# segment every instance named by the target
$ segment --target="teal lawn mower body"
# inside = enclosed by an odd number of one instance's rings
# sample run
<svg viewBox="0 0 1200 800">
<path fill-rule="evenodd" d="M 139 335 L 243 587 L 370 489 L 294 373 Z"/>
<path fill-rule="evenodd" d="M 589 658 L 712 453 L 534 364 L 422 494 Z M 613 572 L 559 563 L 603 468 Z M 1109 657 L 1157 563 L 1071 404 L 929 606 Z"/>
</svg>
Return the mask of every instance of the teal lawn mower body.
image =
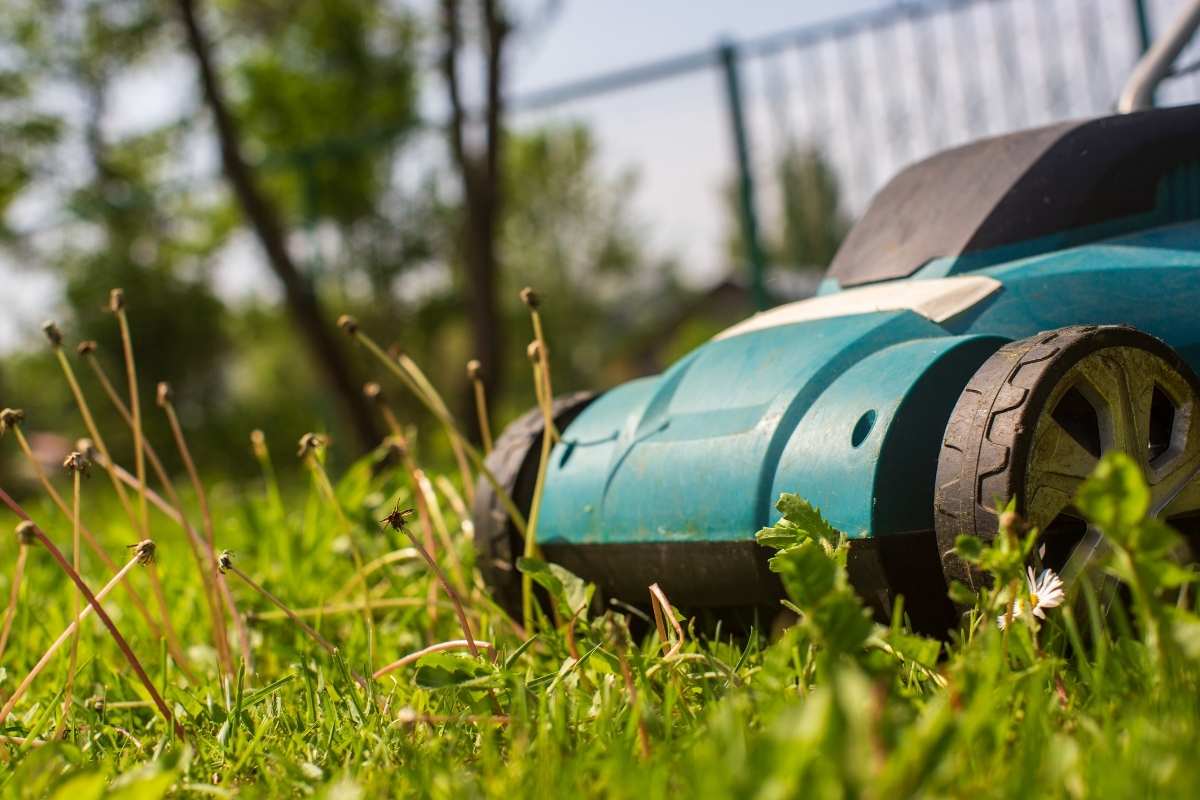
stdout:
<svg viewBox="0 0 1200 800">
<path fill-rule="evenodd" d="M 664 372 L 561 405 L 561 439 L 551 452 L 537 536 L 547 557 L 598 583 L 603 592 L 632 601 L 644 600 L 647 584 L 660 581 L 673 601 L 684 606 L 745 606 L 770 602 L 780 590 L 753 535 L 779 517 L 774 505 L 784 491 L 803 496 L 852 539 L 850 578 L 882 615 L 899 592 L 926 628 L 946 622 L 945 582 L 936 539 L 939 473 L 952 417 L 974 375 L 1007 344 L 1067 326 L 1124 325 L 1165 342 L 1189 382 L 1200 365 L 1200 107 L 1183 107 L 1066 124 L 986 140 L 943 153 L 904 171 L 882 190 L 839 251 L 817 297 L 765 311 L 715 337 Z M 512 583 L 513 532 L 482 482 L 475 516 L 486 575 L 500 597 Z M 494 458 L 518 501 L 527 507 L 541 430 L 527 420 Z M 1177 394 L 1171 410 L 1177 429 L 1190 414 L 1190 398 Z"/>
</svg>

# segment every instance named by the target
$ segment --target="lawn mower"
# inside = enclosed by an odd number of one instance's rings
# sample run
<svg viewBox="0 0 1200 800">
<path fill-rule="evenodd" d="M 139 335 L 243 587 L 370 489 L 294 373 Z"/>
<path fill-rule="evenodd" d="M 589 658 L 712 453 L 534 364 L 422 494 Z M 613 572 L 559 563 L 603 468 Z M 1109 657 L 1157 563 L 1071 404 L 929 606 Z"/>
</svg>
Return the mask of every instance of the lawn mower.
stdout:
<svg viewBox="0 0 1200 800">
<path fill-rule="evenodd" d="M 664 371 L 596 394 L 579 393 L 554 400 L 554 421 L 562 436 L 552 449 L 537 532 L 544 556 L 595 583 L 605 596 L 644 604 L 653 581 L 681 608 L 774 605 L 782 591 L 753 535 L 779 517 L 774 505 L 782 492 L 797 493 L 850 538 L 849 578 L 880 617 L 887 617 L 898 594 L 918 629 L 935 630 L 954 623 L 946 579 L 972 580 L 971 572 L 952 552 L 958 535 L 996 536 L 998 505 L 1015 498 L 1019 515 L 1042 531 L 1042 562 L 1069 579 L 1092 566 L 1104 543 L 1073 507 L 1074 492 L 1106 451 L 1123 450 L 1140 464 L 1152 489 L 1154 514 L 1184 529 L 1200 516 L 1200 177 L 1200 105 L 1127 113 L 1015 132 L 950 149 L 904 169 L 879 192 L 836 254 L 817 296 L 764 311 L 726 330 Z M 519 609 L 521 541 L 489 483 L 479 483 L 474 513 L 479 563 L 494 596 L 506 608 Z M 544 428 L 537 410 L 514 422 L 499 439 L 488 463 L 518 504 L 529 507 Z"/>
</svg>

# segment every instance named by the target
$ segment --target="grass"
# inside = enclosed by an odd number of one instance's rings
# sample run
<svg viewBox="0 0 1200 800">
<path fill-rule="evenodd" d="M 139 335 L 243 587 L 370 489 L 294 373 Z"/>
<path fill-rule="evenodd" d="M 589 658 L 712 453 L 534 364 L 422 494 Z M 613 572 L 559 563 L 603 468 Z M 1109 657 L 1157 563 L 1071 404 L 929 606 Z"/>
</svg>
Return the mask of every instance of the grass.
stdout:
<svg viewBox="0 0 1200 800">
<path fill-rule="evenodd" d="M 562 569 L 528 557 L 521 568 L 550 597 L 525 626 L 506 617 L 489 599 L 477 577 L 459 465 L 443 474 L 421 463 L 416 440 L 389 441 L 339 475 L 326 472 L 316 451 L 274 460 L 259 435 L 239 458 L 257 459 L 265 476 L 258 486 L 235 486 L 215 478 L 161 495 L 125 470 L 109 472 L 147 500 L 160 587 L 196 681 L 187 680 L 161 638 L 112 578 L 143 528 L 104 479 L 81 481 L 80 524 L 108 555 L 107 563 L 87 549 L 77 553 L 85 585 L 104 588 L 102 606 L 147 677 L 144 684 L 117 642 L 85 612 L 69 708 L 64 713 L 70 648 L 52 656 L 0 726 L 0 793 L 5 796 L 124 797 L 677 797 L 1196 796 L 1200 781 L 1194 744 L 1200 735 L 1200 619 L 1194 607 L 1193 574 L 1168 558 L 1176 536 L 1146 516 L 1146 486 L 1126 459 L 1107 459 L 1078 501 L 1114 544 L 1110 569 L 1132 589 L 1105 619 L 1093 592 L 1050 612 L 1040 627 L 1022 615 L 1001 631 L 996 618 L 1025 592 L 1022 571 L 1034 543 L 1012 515 L 993 547 L 961 542 L 959 553 L 993 576 L 992 588 L 976 593 L 955 585 L 952 596 L 972 610 L 949 644 L 912 634 L 899 606 L 891 625 L 874 624 L 847 583 L 845 538 L 797 496 L 780 498 L 781 522 L 759 535 L 788 591 L 787 608 L 749 632 L 728 632 L 682 616 L 659 586 L 647 587 L 643 612 L 597 607 L 592 587 Z M 69 641 L 78 587 L 62 575 L 74 562 L 74 504 L 54 503 L 41 488 L 22 507 L 64 554 L 53 557 L 27 526 L 0 542 L 0 598 L 16 597 L 0 673 L 0 699 L 7 701 L 55 640 Z M 243 659 L 232 617 L 214 623 L 215 595 L 212 546 L 221 582 L 243 614 L 253 664 Z M 394 528 L 380 519 L 419 500 L 438 532 Z M 139 594 L 154 593 L 147 568 L 128 562 L 128 577 Z M 74 490 L 72 474 L 48 475 L 63 496 Z M 457 436 L 457 427 L 438 413 L 441 432 Z M 228 652 L 238 654 L 236 670 L 220 668 Z M 414 392 L 429 391 L 398 365 Z M 440 413 L 440 398 L 424 397 Z"/>
</svg>

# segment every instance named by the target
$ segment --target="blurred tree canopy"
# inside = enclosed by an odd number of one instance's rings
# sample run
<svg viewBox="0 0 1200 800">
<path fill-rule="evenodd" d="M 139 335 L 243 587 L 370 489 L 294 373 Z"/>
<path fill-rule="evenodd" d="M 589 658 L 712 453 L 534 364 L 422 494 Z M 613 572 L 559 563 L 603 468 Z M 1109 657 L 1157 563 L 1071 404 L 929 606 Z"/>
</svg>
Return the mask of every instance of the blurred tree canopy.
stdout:
<svg viewBox="0 0 1200 800">
<path fill-rule="evenodd" d="M 346 420 L 290 326 L 276 284 L 256 277 L 248 294 L 227 287 L 262 259 L 250 236 L 246 214 L 220 176 L 213 130 L 173 6 L 153 0 L 0 0 L 0 245 L 7 260 L 57 277 L 63 288 L 59 319 L 70 345 L 93 338 L 113 380 L 122 387 L 116 322 L 101 309 L 110 287 L 126 289 L 150 436 L 164 442 L 165 428 L 150 400 L 155 381 L 170 380 L 199 457 L 250 469 L 246 434 L 259 426 L 284 459 L 305 430 L 327 428 L 354 453 Z M 420 92 L 440 85 L 420 67 L 434 26 L 403 5 L 382 0 L 224 0 L 202 9 L 247 164 L 280 220 L 290 257 L 328 309 L 353 312 L 382 343 L 397 343 L 428 367 L 434 381 L 454 393 L 464 385 L 464 364 L 478 349 L 464 307 L 463 195 L 454 167 L 419 112 Z M 502 269 L 498 291 L 503 326 L 514 343 L 502 364 L 511 390 L 493 401 L 502 418 L 533 403 L 523 346 L 529 323 L 515 293 L 529 283 L 543 293 L 557 389 L 593 386 L 626 376 L 610 366 L 626 345 L 614 333 L 654 317 L 657 305 L 682 296 L 672 264 L 645 252 L 642 232 L 627 208 L 636 177 L 606 175 L 599 167 L 595 142 L 582 127 L 566 126 L 503 137 L 495 244 Z M 0 404 L 27 408 L 31 428 L 80 435 L 78 419 L 48 349 L 31 334 L 30 348 L 0 361 Z M 77 360 L 80 377 L 118 458 L 128 461 L 129 439 L 87 369 Z M 380 376 L 360 352 L 344 349 L 351 374 Z M 175 115 L 129 114 L 144 93 Z M 389 395 L 407 418 L 421 419 L 417 407 L 396 388 Z"/>
</svg>

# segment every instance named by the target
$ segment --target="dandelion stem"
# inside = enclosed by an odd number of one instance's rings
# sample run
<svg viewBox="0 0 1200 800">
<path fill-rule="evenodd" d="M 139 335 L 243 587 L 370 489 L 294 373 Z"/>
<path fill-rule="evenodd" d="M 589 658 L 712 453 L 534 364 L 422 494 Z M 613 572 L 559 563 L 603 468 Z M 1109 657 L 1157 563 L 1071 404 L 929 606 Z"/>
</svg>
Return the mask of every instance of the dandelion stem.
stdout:
<svg viewBox="0 0 1200 800">
<path fill-rule="evenodd" d="M 73 370 L 60 345 L 55 345 L 54 350 L 80 412 L 86 429 L 97 450 L 107 461 L 112 462 L 109 452 L 91 413 L 90 408 L 76 378 Z M 113 474 L 111 470 L 107 470 L 122 508 L 136 530 L 138 526 L 137 518 L 124 488 Z"/>
<path fill-rule="evenodd" d="M 412 597 L 381 598 L 366 604 L 361 602 L 343 603 L 332 603 L 328 605 L 309 608 L 293 609 L 291 613 L 298 617 L 321 617 L 349 613 L 361 613 L 364 607 L 373 611 L 377 610 L 401 608 L 413 608 L 427 605 L 426 601 L 420 598 Z M 252 619 L 266 621 L 285 619 L 290 619 L 290 615 L 275 611 L 252 614 Z M 451 604 L 447 603 L 443 607 L 452 608 Z"/>
<path fill-rule="evenodd" d="M 305 448 L 303 443 L 308 437 L 302 440 L 302 454 L 308 465 L 320 490 L 334 509 L 347 538 L 356 571 L 361 572 L 365 566 L 354 535 L 354 530 L 342 507 L 331 482 L 322 464 L 315 448 Z M 365 609 L 363 614 L 368 644 L 368 660 L 372 668 L 375 661 L 375 633 L 373 617 L 369 609 Z M 363 603 L 369 603 L 370 599 L 365 582 L 363 588 Z"/>
<path fill-rule="evenodd" d="M 337 648 L 306 623 L 281 600 L 268 590 L 256 582 L 233 563 L 231 558 L 225 557 L 221 561 L 223 570 L 231 572 L 251 588 L 283 612 L 292 623 L 329 654 L 333 656 Z M 362 688 L 367 688 L 367 683 L 362 677 L 351 671 L 351 675 Z"/>
<path fill-rule="evenodd" d="M 548 399 L 543 396 L 540 405 L 543 417 L 543 430 L 537 471 L 524 543 L 524 558 L 533 558 L 537 556 L 537 528 L 552 443 L 553 416 Z M 522 573 L 522 596 L 523 624 L 527 629 L 531 627 L 533 620 L 533 594 L 532 577 L 527 573 Z M 533 365 L 533 379 L 536 387 L 541 379 L 546 353 L 539 341 L 535 340 L 528 349 Z"/>
<path fill-rule="evenodd" d="M 479 429 L 484 449 L 485 456 L 493 451 L 493 441 L 489 418 L 486 392 L 481 373 L 482 369 L 481 364 L 478 360 L 471 360 L 467 366 L 468 377 L 472 384 Z"/>
<path fill-rule="evenodd" d="M 12 584 L 10 588 L 9 602 L 6 610 L 2 626 L 0 630 L 0 661 L 4 654 L 19 601 L 20 591 L 29 545 L 22 541 L 18 546 L 18 552 L 13 574 Z"/>
<path fill-rule="evenodd" d="M 80 626 L 76 625 L 71 644 L 61 717 L 53 739 L 57 739 L 62 737 L 72 707 L 74 682 L 80 636 Z M 80 514 L 82 467 L 72 468 L 73 482 L 73 516 L 72 565 L 76 572 L 80 572 Z M 79 592 L 72 592 L 72 612 L 74 618 L 78 618 L 81 612 Z"/>
<path fill-rule="evenodd" d="M 421 495 L 424 497 L 443 547 L 447 554 L 457 586 L 465 593 L 467 585 L 464 576 L 464 570 L 444 519 L 431 482 L 422 470 L 416 470 L 415 476 Z"/>
<path fill-rule="evenodd" d="M 38 526 L 33 525 L 32 531 L 37 540 L 46 548 L 60 567 L 77 586 L 108 630 L 111 636 L 168 723 L 172 724 L 177 735 L 181 738 L 186 738 L 186 733 L 164 701 L 125 639 L 81 577 L 71 566 L 60 551 Z M 0 500 L 11 508 L 24 520 L 30 520 L 24 511 L 4 490 L 0 488 Z M 118 578 L 114 577 L 110 583 L 116 583 Z"/>
<path fill-rule="evenodd" d="M 217 659 L 227 674 L 234 674 L 233 657 L 229 655 L 229 646 L 218 594 L 226 596 L 228 605 L 238 628 L 240 642 L 246 642 L 245 627 L 226 589 L 218 590 L 215 584 L 223 584 L 216 569 L 205 567 L 202 551 L 204 543 L 184 517 L 180 516 L 180 522 L 204 587 L 204 599 L 209 608 L 209 615 L 212 622 L 212 636 L 216 645 Z M 86 342 L 79 345 L 79 354 L 83 356 L 115 409 L 132 431 L 133 427 L 133 418 L 113 383 L 95 355 L 95 343 Z M 182 508 L 175 486 L 148 439 L 143 438 L 142 445 L 146 458 L 170 500 L 177 507 Z M 216 564 L 216 554 L 212 548 L 208 548 L 211 563 Z M 253 661 L 247 661 L 247 666 L 253 673 Z M 149 489 L 139 488 L 139 492 L 145 493 Z"/>
<path fill-rule="evenodd" d="M 399 529 L 407 536 L 434 574 L 454 606 L 455 612 L 467 643 L 468 648 L 473 656 L 478 658 L 480 654 L 475 642 L 464 607 L 459 596 L 436 561 L 431 555 L 421 544 L 417 538 L 406 526 L 400 525 Z"/>
<path fill-rule="evenodd" d="M 145 538 L 149 538 L 149 526 L 148 511 L 145 493 L 145 456 L 142 444 L 143 440 L 142 420 L 137 381 L 136 365 L 130 329 L 124 303 L 123 292 L 119 289 L 113 289 L 111 295 L 110 306 L 117 318 L 121 338 L 128 385 L 131 426 L 134 439 L 135 474 L 139 481 L 138 500 L 139 519 L 141 523 L 141 532 Z"/>
<path fill-rule="evenodd" d="M 405 656 L 375 671 L 372 677 L 377 680 L 386 675 L 418 660 L 423 656 L 435 653 L 461 649 L 480 648 L 488 651 L 489 655 L 495 651 L 491 642 L 480 640 L 471 641 L 459 639 L 433 644 Z"/>
<path fill-rule="evenodd" d="M 484 462 L 482 455 L 464 438 L 447 411 L 425 395 L 413 382 L 404 369 L 386 354 L 375 341 L 359 330 L 354 330 L 352 334 L 357 341 L 396 375 L 439 420 L 451 435 L 462 441 L 464 451 L 491 486 L 512 520 L 519 533 L 523 536 L 526 528 L 525 518 L 518 509 L 507 491 Z"/>
<path fill-rule="evenodd" d="M 34 454 L 20 427 L 13 426 L 12 430 L 22 452 L 33 469 L 45 491 L 53 503 L 64 516 L 70 519 L 72 515 L 63 498 L 50 481 L 44 470 Z M 152 636 L 157 639 L 162 637 L 161 628 L 152 615 L 146 603 L 130 581 L 124 581 L 123 587 L 135 607 L 144 619 Z M 119 568 L 117 564 L 99 544 L 97 539 L 87 527 L 81 524 L 80 530 L 86 544 L 101 561 L 109 572 L 115 574 Z"/>
<path fill-rule="evenodd" d="M 224 616 L 220 608 L 217 587 L 224 581 L 218 567 L 215 543 L 215 532 L 205 490 L 193 460 L 166 385 L 160 382 L 158 389 L 158 401 L 166 416 L 179 453 L 195 492 L 205 536 L 203 543 L 207 556 L 207 564 L 201 564 L 201 573 L 205 580 L 217 654 L 227 675 L 236 674 L 229 648 Z M 234 605 L 232 611 L 238 631 L 239 643 L 247 670 L 253 673 L 253 664 L 247 634 Z M 163 481 L 176 506 L 180 508 L 178 498 L 169 481 Z M 197 549 L 196 555 L 198 563 L 200 559 Z"/>
<path fill-rule="evenodd" d="M 0 723 L 7 718 L 21 697 L 25 694 L 29 687 L 51 661 L 54 656 L 67 640 L 77 636 L 82 623 L 94 609 L 90 604 L 74 612 L 73 619 L 46 651 L 14 691 L 0 711 Z M 98 602 L 104 600 L 111 591 L 138 562 L 139 556 L 135 555 L 118 572 L 115 576 L 96 593 L 95 598 Z"/>
</svg>

